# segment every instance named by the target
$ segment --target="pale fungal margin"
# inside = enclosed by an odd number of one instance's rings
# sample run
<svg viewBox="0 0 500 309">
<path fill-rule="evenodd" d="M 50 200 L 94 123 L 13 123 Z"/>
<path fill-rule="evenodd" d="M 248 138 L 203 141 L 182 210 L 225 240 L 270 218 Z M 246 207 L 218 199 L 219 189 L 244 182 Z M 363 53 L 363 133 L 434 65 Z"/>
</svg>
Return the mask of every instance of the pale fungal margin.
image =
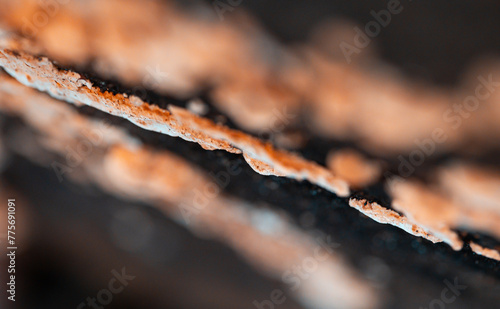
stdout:
<svg viewBox="0 0 500 309">
<path fill-rule="evenodd" d="M 207 196 L 207 203 L 198 206 L 192 192 L 203 191 L 208 187 L 219 187 L 205 173 L 183 159 L 164 150 L 154 151 L 144 146 L 121 129 L 112 125 L 103 126 L 101 122 L 82 115 L 66 104 L 25 86 L 5 74 L 0 73 L 0 111 L 17 116 L 39 133 L 35 138 L 39 148 L 28 152 L 21 149 L 22 143 L 13 144 L 14 150 L 34 161 L 46 165 L 51 162 L 40 162 L 42 151 L 65 156 L 67 147 L 76 148 L 80 143 L 88 142 L 89 134 L 98 135 L 92 152 L 77 166 L 71 167 L 74 171 L 68 175 L 84 183 L 96 183 L 104 190 L 116 196 L 123 196 L 133 200 L 140 200 L 150 203 L 171 217 L 182 222 L 193 233 L 211 237 L 224 242 L 235 249 L 255 267 L 267 275 L 279 280 L 284 273 L 307 259 L 315 258 L 319 248 L 329 248 L 330 237 L 318 237 L 293 225 L 287 217 L 271 210 L 259 208 L 254 205 L 221 193 Z M 294 296 L 308 308 L 321 309 L 339 308 L 368 309 L 376 308 L 380 299 L 368 282 L 347 264 L 341 256 L 334 251 L 320 249 L 321 255 L 317 270 L 310 274 L 310 278 L 302 283 Z M 180 209 L 191 208 L 194 212 L 187 224 Z M 255 218 L 266 216 L 265 225 Z M 316 290 L 317 285 L 324 288 Z"/>
<path fill-rule="evenodd" d="M 389 224 L 398 227 L 403 230 L 412 235 L 422 237 L 434 243 L 442 242 L 443 240 L 425 231 L 423 228 L 412 222 L 407 218 L 398 214 L 399 213 L 381 206 L 375 202 L 371 202 L 365 199 L 361 199 L 351 198 L 349 201 L 349 205 L 375 221 L 384 224 Z"/>
<path fill-rule="evenodd" d="M 458 239 L 458 235 L 450 229 L 445 228 L 441 229 L 429 228 L 425 229 L 422 224 L 413 222 L 408 218 L 400 215 L 394 211 L 383 207 L 374 202 L 371 202 L 365 199 L 350 198 L 349 205 L 355 208 L 365 215 L 382 224 L 389 224 L 398 227 L 403 230 L 412 235 L 422 237 L 434 243 L 442 242 L 446 242 L 455 250 L 461 250 L 464 244 Z M 471 249 L 476 253 L 482 255 L 491 259 L 500 260 L 500 252 L 494 249 L 486 248 L 472 242 L 470 244 Z M 438 235 L 438 237 L 433 235 Z"/>
<path fill-rule="evenodd" d="M 484 256 L 488 258 L 493 259 L 500 261 L 500 252 L 497 250 L 486 248 L 477 244 L 473 242 L 470 242 L 470 244 L 471 250 L 477 254 Z"/>
<path fill-rule="evenodd" d="M 255 171 L 264 174 L 274 173 L 278 176 L 282 175 L 299 180 L 307 180 L 340 196 L 349 196 L 349 188 L 346 182 L 332 174 L 329 170 L 317 164 L 290 153 L 276 149 L 271 145 L 238 131 L 229 129 L 223 126 L 214 124 L 211 120 L 201 118 L 182 108 L 170 106 L 168 111 L 147 103 L 134 96 L 128 97 L 121 94 L 104 93 L 77 73 L 69 71 L 62 71 L 58 69 L 46 58 L 37 58 L 21 51 L 13 51 L 2 47 L 0 51 L 0 65 L 11 75 L 23 84 L 47 93 L 55 98 L 75 104 L 85 104 L 110 114 L 124 118 L 142 128 L 172 136 L 177 136 L 189 141 L 196 142 L 206 149 L 211 150 L 219 149 L 234 153 L 244 153 L 247 160 L 251 158 L 252 166 L 260 166 Z"/>
</svg>

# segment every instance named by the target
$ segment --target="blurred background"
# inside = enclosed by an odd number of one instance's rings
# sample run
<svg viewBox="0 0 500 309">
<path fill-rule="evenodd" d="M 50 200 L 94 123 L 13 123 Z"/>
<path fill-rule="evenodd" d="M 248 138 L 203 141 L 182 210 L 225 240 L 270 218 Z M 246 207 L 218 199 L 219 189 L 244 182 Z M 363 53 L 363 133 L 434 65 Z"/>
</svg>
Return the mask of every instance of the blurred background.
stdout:
<svg viewBox="0 0 500 309">
<path fill-rule="evenodd" d="M 445 86 L 456 85 L 466 69 L 481 59 L 498 56 L 500 49 L 500 42 L 497 38 L 500 31 L 498 16 L 500 9 L 497 3 L 489 1 L 477 1 L 473 3 L 469 1 L 444 2 L 426 1 L 400 1 L 403 10 L 392 18 L 390 24 L 380 32 L 370 45 L 383 60 L 393 64 L 413 78 L 422 79 Z M 247 8 L 280 41 L 288 43 L 299 42 L 307 39 L 318 25 L 333 20 L 353 23 L 361 28 L 374 19 L 370 12 L 373 10 L 377 12 L 387 8 L 388 1 L 321 1 L 317 0 L 305 2 L 301 1 L 260 1 L 242 1 L 241 6 Z"/>
</svg>

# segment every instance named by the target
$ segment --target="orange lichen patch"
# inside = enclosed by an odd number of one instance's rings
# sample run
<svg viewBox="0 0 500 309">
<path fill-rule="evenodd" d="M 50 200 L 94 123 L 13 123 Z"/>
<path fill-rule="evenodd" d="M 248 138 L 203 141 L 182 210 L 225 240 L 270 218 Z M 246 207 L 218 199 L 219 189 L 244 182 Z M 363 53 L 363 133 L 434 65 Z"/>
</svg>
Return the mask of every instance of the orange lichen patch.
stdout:
<svg viewBox="0 0 500 309">
<path fill-rule="evenodd" d="M 498 250 L 486 248 L 479 245 L 473 242 L 470 243 L 471 250 L 480 255 L 493 259 L 500 261 L 500 253 Z"/>
<path fill-rule="evenodd" d="M 422 237 L 431 241 L 434 243 L 438 242 L 442 242 L 443 240 L 425 231 L 425 229 L 412 222 L 407 218 L 398 214 L 398 213 L 394 211 L 381 206 L 374 202 L 370 202 L 365 199 L 350 198 L 349 205 L 377 222 L 384 224 L 389 224 L 400 228 L 412 235 Z"/>
<path fill-rule="evenodd" d="M 352 187 L 360 188 L 375 183 L 381 175 L 381 167 L 379 163 L 368 159 L 358 152 L 351 149 L 344 149 L 336 151 L 332 151 L 328 154 L 326 166 L 336 175 L 346 180 Z"/>
<path fill-rule="evenodd" d="M 305 179 L 343 197 L 349 194 L 349 189 L 346 182 L 329 171 L 325 168 L 291 153 L 275 149 L 271 144 L 265 143 L 259 140 L 239 131 L 229 129 L 223 126 L 215 125 L 209 120 L 195 116 L 186 110 L 175 106 L 169 107 L 174 116 L 178 116 L 182 121 L 183 125 L 191 130 L 203 132 L 217 140 L 220 139 L 230 141 L 230 144 L 235 146 L 243 152 L 246 160 L 251 162 L 251 166 L 257 172 L 267 175 L 273 174 L 277 176 L 281 175 L 299 180 Z"/>
<path fill-rule="evenodd" d="M 290 153 L 276 149 L 272 146 L 241 132 L 216 124 L 209 120 L 197 116 L 182 108 L 170 106 L 168 111 L 147 103 L 134 96 L 126 97 L 120 94 L 104 93 L 79 74 L 71 71 L 60 71 L 46 58 L 38 59 L 21 51 L 14 52 L 7 49 L 0 49 L 0 66 L 22 83 L 48 93 L 55 98 L 78 104 L 82 103 L 119 117 L 124 118 L 145 129 L 173 136 L 177 136 L 189 141 L 195 142 L 208 150 L 219 149 L 234 153 L 245 153 L 246 157 L 251 159 L 254 167 L 259 160 L 257 172 L 268 174 L 275 172 L 277 176 L 282 175 L 299 180 L 305 179 L 341 196 L 346 196 L 350 193 L 347 183 L 334 175 L 325 168 Z M 28 81 L 27 76 L 31 76 L 32 82 Z"/>
<path fill-rule="evenodd" d="M 404 214 L 410 220 L 430 233 L 441 239 L 448 244 L 455 250 L 461 249 L 463 244 L 459 237 L 452 229 L 460 219 L 461 214 L 459 209 L 453 203 L 437 192 L 433 191 L 421 184 L 411 180 L 407 180 L 393 183 L 389 189 L 393 199 L 393 207 Z"/>
</svg>

